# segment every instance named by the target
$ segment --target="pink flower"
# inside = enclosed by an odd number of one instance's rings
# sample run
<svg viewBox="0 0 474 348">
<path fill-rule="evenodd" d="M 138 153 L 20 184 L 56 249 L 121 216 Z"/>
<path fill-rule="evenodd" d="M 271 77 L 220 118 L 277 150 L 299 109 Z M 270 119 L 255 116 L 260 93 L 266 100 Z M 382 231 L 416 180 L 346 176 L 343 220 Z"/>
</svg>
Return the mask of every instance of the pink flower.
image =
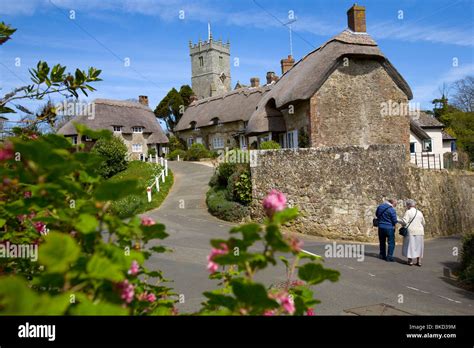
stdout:
<svg viewBox="0 0 474 348">
<path fill-rule="evenodd" d="M 128 274 L 133 275 L 133 276 L 137 274 L 138 274 L 139 270 L 139 265 L 137 261 L 135 260 L 133 260 L 130 269 L 128 270 Z"/>
<path fill-rule="evenodd" d="M 156 223 L 152 218 L 148 217 L 147 218 L 146 216 L 141 218 L 141 224 L 145 226 L 150 226 L 155 224 Z"/>
<path fill-rule="evenodd" d="M 29 191 L 24 192 L 24 195 L 23 195 L 25 199 L 31 198 L 32 197 L 32 193 Z"/>
<path fill-rule="evenodd" d="M 274 316 L 275 314 L 275 310 L 265 310 L 263 314 L 265 316 Z"/>
<path fill-rule="evenodd" d="M 137 297 L 139 301 L 155 302 L 156 300 L 156 296 L 152 293 L 144 292 L 137 296 Z"/>
<path fill-rule="evenodd" d="M 221 249 L 213 248 L 212 247 L 211 252 L 207 257 L 207 259 L 208 263 L 207 268 L 211 274 L 217 271 L 219 266 L 218 265 L 218 264 L 213 261 L 216 256 L 226 254 L 228 253 L 228 247 L 225 243 L 221 243 Z"/>
<path fill-rule="evenodd" d="M 300 252 L 302 248 L 304 242 L 295 237 L 290 237 L 288 241 L 290 245 L 291 250 L 295 252 Z"/>
<path fill-rule="evenodd" d="M 43 235 L 46 235 L 47 233 L 46 223 L 45 225 L 42 221 L 37 221 L 32 223 L 36 231 Z"/>
<path fill-rule="evenodd" d="M 263 201 L 263 207 L 267 215 L 267 216 L 271 217 L 276 212 L 284 210 L 286 207 L 286 203 L 287 203 L 285 195 L 281 192 L 277 190 L 274 189 L 270 191 L 270 192 L 265 198 Z"/>
<path fill-rule="evenodd" d="M 308 308 L 306 312 L 307 315 L 309 316 L 313 316 L 315 315 L 314 310 L 313 308 Z"/>
<path fill-rule="evenodd" d="M 146 298 L 148 302 L 154 302 L 156 301 L 156 297 L 153 293 L 149 293 L 151 294 L 148 294 Z"/>
<path fill-rule="evenodd" d="M 38 139 L 38 135 L 36 134 L 32 134 L 28 137 L 33 140 L 34 140 Z"/>
<path fill-rule="evenodd" d="M 134 295 L 134 286 L 127 281 L 129 280 L 125 280 L 119 283 L 118 282 L 118 287 L 121 291 L 121 299 L 125 301 L 126 303 L 130 303 L 133 299 Z"/>
<path fill-rule="evenodd" d="M 13 158 L 14 154 L 13 148 L 13 144 L 9 142 L 8 143 L 4 143 L 6 144 L 1 148 L 0 149 L 0 161 L 8 160 L 12 158 Z"/>
<path fill-rule="evenodd" d="M 295 312 L 295 306 L 293 300 L 293 298 L 286 292 L 284 291 L 277 294 L 275 294 L 271 297 L 275 299 L 282 307 L 285 311 L 291 315 Z"/>
</svg>

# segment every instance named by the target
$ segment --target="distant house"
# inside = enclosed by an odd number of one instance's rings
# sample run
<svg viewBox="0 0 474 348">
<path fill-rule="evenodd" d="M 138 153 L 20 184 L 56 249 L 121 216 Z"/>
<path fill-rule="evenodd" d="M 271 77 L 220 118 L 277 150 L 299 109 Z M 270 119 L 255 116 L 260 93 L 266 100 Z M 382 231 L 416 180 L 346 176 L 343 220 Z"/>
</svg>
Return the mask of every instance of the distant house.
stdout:
<svg viewBox="0 0 474 348">
<path fill-rule="evenodd" d="M 147 156 L 150 149 L 154 149 L 158 155 L 162 155 L 165 151 L 166 146 L 169 141 L 152 111 L 148 106 L 148 97 L 144 96 L 139 96 L 139 102 L 124 101 L 105 99 L 97 99 L 93 101 L 93 114 L 85 116 L 78 116 L 69 121 L 62 127 L 58 131 L 58 133 L 70 138 L 73 144 L 78 144 L 85 143 L 86 149 L 90 149 L 95 142 L 85 136 L 79 137 L 79 136 L 73 123 L 78 123 L 83 124 L 94 130 L 106 129 L 112 131 L 113 134 L 123 139 L 128 149 L 129 159 L 141 159 L 145 156 Z"/>
<path fill-rule="evenodd" d="M 410 126 L 410 152 L 411 162 L 421 167 L 428 168 L 444 168 L 443 154 L 449 152 L 454 152 L 456 149 L 455 138 L 444 131 L 444 125 L 431 115 L 424 112 L 420 112 L 419 115 L 411 117 Z"/>
</svg>

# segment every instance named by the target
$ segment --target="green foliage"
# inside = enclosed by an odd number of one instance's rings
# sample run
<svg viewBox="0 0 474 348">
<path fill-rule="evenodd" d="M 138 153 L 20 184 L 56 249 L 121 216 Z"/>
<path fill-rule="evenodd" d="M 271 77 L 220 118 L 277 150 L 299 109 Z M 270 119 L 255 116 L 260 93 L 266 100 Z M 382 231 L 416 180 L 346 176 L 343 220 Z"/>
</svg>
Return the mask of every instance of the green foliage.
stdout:
<svg viewBox="0 0 474 348">
<path fill-rule="evenodd" d="M 172 314 L 175 294 L 165 286 L 161 272 L 157 270 L 149 271 L 143 264 L 153 253 L 166 251 L 155 243 L 152 252 L 144 249 L 149 240 L 164 239 L 167 235 L 162 224 L 144 226 L 136 216 L 123 221 L 110 208 L 110 199 L 121 199 L 130 193 L 136 182 L 127 178 L 106 183 L 97 173 L 96 169 L 100 160 L 96 154 L 72 151 L 74 147 L 62 136 L 48 134 L 33 140 L 25 137 L 13 137 L 0 149 L 4 155 L 0 163 L 0 175 L 3 179 L 0 192 L 0 242 L 23 245 L 38 248 L 38 261 L 32 258 L 0 258 L 0 314 L 20 315 L 60 315 L 69 314 L 80 315 L 93 314 L 102 315 L 111 314 L 139 315 Z M 157 300 L 144 302 L 143 295 L 152 294 Z M 143 281 L 148 277 L 158 278 L 158 282 L 153 284 Z M 134 262 L 138 273 L 128 272 Z M 133 293 L 125 293 L 125 284 L 133 289 Z M 13 153 L 17 153 L 21 156 L 15 160 Z M 71 295 L 75 296 L 75 301 L 70 301 Z"/>
<path fill-rule="evenodd" d="M 275 149 L 279 149 L 281 148 L 280 144 L 272 140 L 268 140 L 270 141 L 265 141 L 260 144 L 260 149 L 264 150 Z"/>
<path fill-rule="evenodd" d="M 244 205 L 249 205 L 252 199 L 252 187 L 250 169 L 248 165 L 239 165 L 233 173 L 228 180 L 227 191 L 231 200 L 238 202 Z"/>
<path fill-rule="evenodd" d="M 217 177 L 217 182 L 219 187 L 226 188 L 228 184 L 228 180 L 233 173 L 237 171 L 238 164 L 234 163 L 230 163 L 225 162 L 221 163 L 220 163 L 216 171 Z"/>
<path fill-rule="evenodd" d="M 10 28 L 12 27 L 8 25 L 3 22 L 1 22 L 0 25 L 0 45 L 1 45 L 11 38 L 11 35 L 18 29 Z"/>
<path fill-rule="evenodd" d="M 122 139 L 113 135 L 110 139 L 101 138 L 97 141 L 91 151 L 94 154 L 101 156 L 104 160 L 102 164 L 98 169 L 100 175 L 104 178 L 109 178 L 127 168 L 127 163 L 126 159 L 127 153 L 127 148 Z"/>
<path fill-rule="evenodd" d="M 309 135 L 305 127 L 302 127 L 298 133 L 298 147 L 301 148 L 309 148 L 310 144 Z"/>
<path fill-rule="evenodd" d="M 206 201 L 208 208 L 209 212 L 213 215 L 219 218 L 227 221 L 231 221 L 238 222 L 249 216 L 250 214 L 249 208 L 243 205 L 236 202 L 230 201 L 227 198 L 227 190 L 215 188 L 211 188 L 207 193 L 206 197 Z"/>
<path fill-rule="evenodd" d="M 313 308 L 319 301 L 315 299 L 310 286 L 328 280 L 335 283 L 339 277 L 339 272 L 324 268 L 320 262 L 320 258 L 303 253 L 295 242 L 294 238 L 281 233 L 281 225 L 295 219 L 298 213 L 296 209 L 287 209 L 275 214 L 262 225 L 255 223 L 244 224 L 231 229 L 229 239 L 212 240 L 213 251 L 209 257 L 209 263 L 208 268 L 212 270 L 211 279 L 219 279 L 221 288 L 204 293 L 207 299 L 204 303 L 200 314 L 211 315 L 298 315 L 311 314 Z M 256 281 L 257 273 L 262 271 L 271 265 L 276 266 L 280 260 L 287 269 L 287 276 L 283 286 L 268 288 Z M 288 253 L 294 257 L 291 261 L 284 256 L 276 257 L 281 252 Z M 303 265 L 299 264 L 302 259 L 307 260 Z M 300 278 L 294 280 L 296 274 Z"/>
<path fill-rule="evenodd" d="M 184 141 L 178 137 L 177 137 L 173 135 L 169 137 L 169 144 L 168 142 L 169 151 L 172 152 L 176 150 L 186 150 L 186 146 Z"/>
<path fill-rule="evenodd" d="M 167 157 L 169 160 L 177 160 L 177 159 L 179 155 L 180 160 L 184 160 L 186 156 L 186 151 L 180 149 L 176 149 L 172 151 L 167 155 Z"/>
<path fill-rule="evenodd" d="M 464 236 L 462 242 L 461 259 L 461 263 L 459 275 L 459 278 L 467 284 L 474 285 L 474 233 L 471 233 Z"/>
<path fill-rule="evenodd" d="M 204 158 L 210 158 L 210 154 L 203 144 L 195 143 L 191 145 L 191 146 L 186 152 L 186 157 L 185 159 L 189 161 L 197 161 Z"/>
<path fill-rule="evenodd" d="M 167 94 L 160 102 L 154 111 L 156 117 L 160 119 L 165 121 L 168 129 L 173 132 L 175 127 L 181 118 L 186 108 L 190 102 L 190 97 L 193 93 L 191 89 L 188 85 L 182 85 L 179 92 L 173 87 Z"/>
<path fill-rule="evenodd" d="M 444 123 L 447 127 L 446 131 L 457 139 L 456 142 L 458 147 L 463 150 L 468 154 L 471 161 L 474 161 L 474 112 L 465 112 L 458 110 L 454 111 L 441 114 L 440 121 Z"/>
<path fill-rule="evenodd" d="M 157 153 L 156 149 L 155 148 L 152 148 L 148 149 L 148 155 L 151 156 L 155 157 Z"/>
<path fill-rule="evenodd" d="M 108 184 L 121 185 L 123 190 L 127 187 L 121 183 L 133 180 L 137 180 L 137 188 L 129 191 L 126 195 L 121 198 L 114 200 L 111 204 L 111 210 L 120 217 L 124 218 L 133 216 L 136 214 L 159 207 L 166 197 L 173 184 L 173 174 L 169 169 L 169 174 L 164 183 L 160 180 L 160 192 L 156 192 L 155 187 L 153 190 L 152 201 L 148 202 L 146 192 L 146 188 L 154 184 L 154 177 L 160 175 L 163 168 L 159 165 L 151 163 L 139 161 L 131 161 L 127 169 L 114 176 L 107 181 Z"/>
</svg>

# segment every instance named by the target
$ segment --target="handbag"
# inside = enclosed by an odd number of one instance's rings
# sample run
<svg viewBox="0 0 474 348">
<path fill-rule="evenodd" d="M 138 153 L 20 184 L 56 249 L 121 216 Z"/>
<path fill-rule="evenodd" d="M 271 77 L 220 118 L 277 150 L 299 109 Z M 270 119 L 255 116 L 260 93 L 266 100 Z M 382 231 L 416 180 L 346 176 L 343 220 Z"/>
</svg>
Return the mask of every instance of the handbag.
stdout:
<svg viewBox="0 0 474 348">
<path fill-rule="evenodd" d="M 378 227 L 379 225 L 378 215 L 377 217 L 373 219 L 373 227 Z M 385 209 L 384 210 L 380 215 L 380 216 L 384 215 L 382 214 L 385 213 L 385 211 L 387 211 L 390 207 L 390 206 Z"/>
<path fill-rule="evenodd" d="M 418 210 L 417 209 L 414 216 L 407 226 L 403 227 L 402 226 L 399 230 L 399 234 L 403 236 L 404 237 L 406 237 L 408 234 L 408 228 L 415 218 L 417 214 Z"/>
</svg>

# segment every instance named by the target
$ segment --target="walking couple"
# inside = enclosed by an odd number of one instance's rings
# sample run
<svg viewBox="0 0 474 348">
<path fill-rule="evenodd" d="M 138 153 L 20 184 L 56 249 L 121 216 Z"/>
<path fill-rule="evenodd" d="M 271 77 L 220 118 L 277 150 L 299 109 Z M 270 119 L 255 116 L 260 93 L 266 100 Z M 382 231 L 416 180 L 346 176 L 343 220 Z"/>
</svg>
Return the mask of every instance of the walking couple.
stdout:
<svg viewBox="0 0 474 348">
<path fill-rule="evenodd" d="M 402 251 L 402 255 L 408 258 L 407 264 L 412 266 L 415 258 L 417 266 L 421 266 L 421 260 L 423 256 L 424 244 L 424 232 L 425 220 L 423 214 L 416 207 L 416 202 L 411 199 L 405 200 L 406 211 L 402 219 L 398 219 L 395 208 L 397 205 L 397 200 L 393 199 L 388 199 L 387 201 L 378 206 L 375 215 L 374 226 L 378 227 L 378 234 L 380 246 L 380 258 L 390 262 L 394 261 L 393 255 L 395 247 L 395 227 L 399 222 L 403 227 L 400 233 L 404 236 Z M 388 254 L 386 246 L 388 240 Z"/>
</svg>

